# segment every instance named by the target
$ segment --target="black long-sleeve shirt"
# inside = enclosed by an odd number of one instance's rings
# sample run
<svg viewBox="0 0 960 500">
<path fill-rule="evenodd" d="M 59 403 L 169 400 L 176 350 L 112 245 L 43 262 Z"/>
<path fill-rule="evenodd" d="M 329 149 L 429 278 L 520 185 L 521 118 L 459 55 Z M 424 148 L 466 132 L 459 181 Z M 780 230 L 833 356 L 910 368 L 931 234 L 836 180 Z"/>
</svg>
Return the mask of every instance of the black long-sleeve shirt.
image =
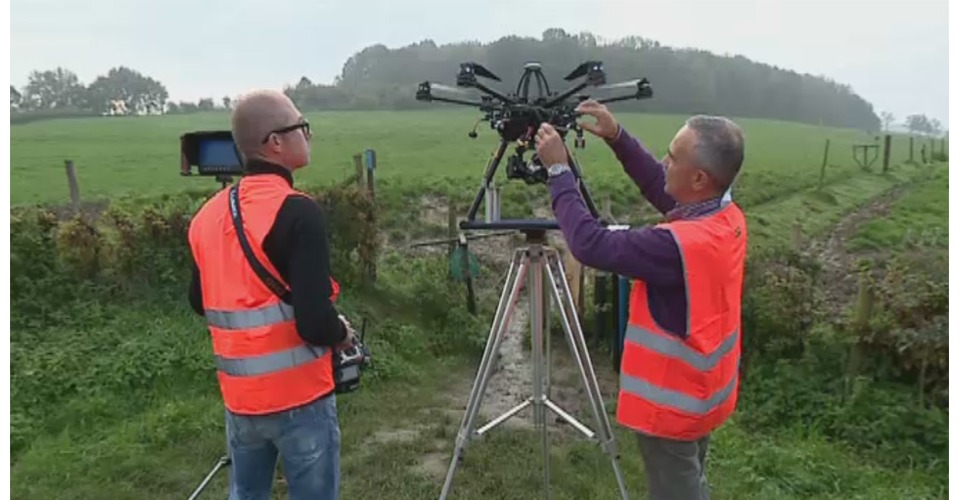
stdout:
<svg viewBox="0 0 960 500">
<path fill-rule="evenodd" d="M 314 201 L 302 195 L 291 195 L 282 203 L 273 226 L 263 241 L 263 251 L 289 287 L 298 332 L 305 342 L 316 345 L 332 347 L 342 342 L 346 337 L 346 330 L 339 318 L 339 314 L 331 300 L 332 288 L 330 280 L 329 251 L 324 214 Z M 290 171 L 280 166 L 252 159 L 247 165 L 247 175 L 281 175 L 292 187 L 293 181 Z M 193 273 L 189 291 L 189 301 L 196 314 L 205 315 L 200 284 L 201 277 L 196 262 L 193 262 Z"/>
</svg>

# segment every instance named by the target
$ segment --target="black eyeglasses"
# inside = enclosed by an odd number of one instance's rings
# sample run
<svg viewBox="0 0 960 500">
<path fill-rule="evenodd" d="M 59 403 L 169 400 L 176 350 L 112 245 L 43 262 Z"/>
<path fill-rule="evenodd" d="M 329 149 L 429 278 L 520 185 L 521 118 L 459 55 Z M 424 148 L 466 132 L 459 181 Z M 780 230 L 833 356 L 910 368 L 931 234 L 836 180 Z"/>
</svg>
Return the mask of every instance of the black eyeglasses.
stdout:
<svg viewBox="0 0 960 500">
<path fill-rule="evenodd" d="M 304 122 L 299 123 L 278 129 L 273 130 L 266 134 L 262 141 L 264 145 L 269 139 L 271 135 L 276 134 L 283 134 L 291 132 L 299 129 L 303 129 L 304 136 L 309 139 L 311 136 L 310 126 L 308 122 L 304 121 Z"/>
</svg>

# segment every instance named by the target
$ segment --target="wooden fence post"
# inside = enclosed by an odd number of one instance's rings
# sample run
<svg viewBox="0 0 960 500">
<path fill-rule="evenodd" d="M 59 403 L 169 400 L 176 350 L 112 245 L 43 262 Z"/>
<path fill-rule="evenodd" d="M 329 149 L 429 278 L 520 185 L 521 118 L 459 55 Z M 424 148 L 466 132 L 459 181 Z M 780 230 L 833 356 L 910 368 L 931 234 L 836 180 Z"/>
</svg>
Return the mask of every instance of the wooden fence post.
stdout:
<svg viewBox="0 0 960 500">
<path fill-rule="evenodd" d="M 825 147 L 823 157 L 819 182 L 818 189 L 822 189 L 825 181 L 825 174 L 828 158 L 829 149 L 830 145 L 830 138 L 826 138 Z"/>
<path fill-rule="evenodd" d="M 855 316 L 851 331 L 853 337 L 850 341 L 850 349 L 845 380 L 845 397 L 849 398 L 854 390 L 854 381 L 859 375 L 864 356 L 863 348 L 860 343 L 860 338 L 869 330 L 869 321 L 872 314 L 873 304 L 873 292 L 871 286 L 868 268 L 861 268 L 859 286 Z"/>
<path fill-rule="evenodd" d="M 452 200 L 448 200 L 448 237 L 452 239 L 456 238 L 458 233 L 457 218 L 456 208 L 455 204 Z M 457 243 L 453 242 L 450 245 L 450 250 L 454 249 Z"/>
<path fill-rule="evenodd" d="M 361 154 L 354 154 L 353 158 L 356 170 L 357 182 L 358 188 L 362 188 L 364 176 L 364 171 Z"/>
<path fill-rule="evenodd" d="M 884 149 L 883 172 L 885 173 L 888 171 L 890 159 L 891 151 L 891 134 L 886 134 L 884 142 Z"/>
<path fill-rule="evenodd" d="M 71 160 L 65 160 L 65 166 L 69 189 L 72 209 L 74 214 L 78 214 L 80 209 L 80 195 L 78 183 L 76 176 L 74 162 Z"/>
<path fill-rule="evenodd" d="M 909 138 L 909 160 L 910 162 L 914 162 L 914 137 L 911 135 Z"/>
</svg>

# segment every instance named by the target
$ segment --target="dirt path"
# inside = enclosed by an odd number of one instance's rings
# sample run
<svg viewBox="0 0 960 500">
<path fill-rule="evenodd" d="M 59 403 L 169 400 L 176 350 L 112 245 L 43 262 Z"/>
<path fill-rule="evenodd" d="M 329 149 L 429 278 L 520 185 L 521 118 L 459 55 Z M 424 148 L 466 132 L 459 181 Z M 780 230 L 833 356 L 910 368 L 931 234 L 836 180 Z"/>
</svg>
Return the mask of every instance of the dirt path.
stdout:
<svg viewBox="0 0 960 500">
<path fill-rule="evenodd" d="M 886 216 L 894 203 L 909 191 L 912 185 L 908 183 L 899 185 L 868 201 L 846 215 L 832 230 L 826 237 L 812 240 L 806 246 L 806 252 L 816 258 L 824 268 L 821 281 L 825 286 L 825 305 L 833 314 L 840 314 L 855 298 L 858 286 L 858 278 L 857 265 L 859 260 L 882 254 L 882 250 L 851 253 L 846 247 L 847 242 L 853 237 L 863 224 L 873 219 Z"/>
</svg>

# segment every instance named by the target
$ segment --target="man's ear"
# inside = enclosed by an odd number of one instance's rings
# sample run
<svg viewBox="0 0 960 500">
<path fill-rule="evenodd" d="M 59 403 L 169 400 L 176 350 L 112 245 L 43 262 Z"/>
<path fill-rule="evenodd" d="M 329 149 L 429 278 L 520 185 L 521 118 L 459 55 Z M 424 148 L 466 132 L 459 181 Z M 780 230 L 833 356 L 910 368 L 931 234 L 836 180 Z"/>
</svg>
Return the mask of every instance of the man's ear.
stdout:
<svg viewBox="0 0 960 500">
<path fill-rule="evenodd" d="M 278 154 L 281 146 L 280 143 L 280 138 L 278 134 L 271 134 L 269 140 L 268 138 L 267 146 L 271 151 Z"/>
<path fill-rule="evenodd" d="M 697 169 L 694 174 L 692 185 L 694 191 L 699 192 L 708 189 L 711 183 L 711 179 L 705 171 L 700 169 Z"/>
</svg>

